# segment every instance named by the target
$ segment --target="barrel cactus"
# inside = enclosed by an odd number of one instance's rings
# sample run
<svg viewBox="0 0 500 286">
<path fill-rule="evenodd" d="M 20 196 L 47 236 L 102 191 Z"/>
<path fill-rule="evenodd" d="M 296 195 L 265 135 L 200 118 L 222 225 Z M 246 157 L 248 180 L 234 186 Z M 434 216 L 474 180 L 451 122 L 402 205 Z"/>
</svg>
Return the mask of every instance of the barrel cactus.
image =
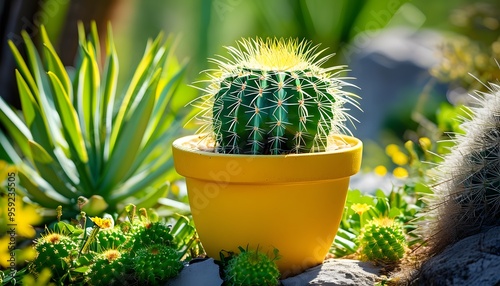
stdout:
<svg viewBox="0 0 500 286">
<path fill-rule="evenodd" d="M 218 70 L 207 72 L 210 78 L 208 86 L 201 89 L 205 92 L 200 105 L 202 109 L 198 117 L 207 123 L 199 130 L 203 133 L 208 132 L 217 152 L 235 154 L 273 154 L 301 153 L 322 151 L 327 148 L 329 135 L 350 132 L 344 123 L 351 118 L 346 112 L 345 104 L 349 103 L 357 108 L 356 96 L 343 88 L 349 84 L 339 75 L 346 70 L 344 65 L 326 68 L 320 66 L 333 55 L 320 57 L 323 51 L 318 51 L 318 46 L 313 46 L 310 42 L 293 39 L 269 39 L 265 40 L 257 39 L 242 39 L 237 46 L 227 48 L 232 59 L 212 59 L 218 65 Z"/>
<path fill-rule="evenodd" d="M 429 216 L 437 219 L 424 230 L 429 242 L 431 255 L 441 252 L 447 246 L 489 227 L 500 226 L 500 85 L 490 84 L 488 93 L 478 93 L 475 97 L 478 101 L 479 105 L 469 108 L 471 117 L 462 122 L 461 127 L 465 132 L 456 136 L 454 146 L 437 168 L 437 183 L 433 189 L 436 194 L 436 200 L 431 204 Z"/>
<path fill-rule="evenodd" d="M 100 230 L 96 237 L 96 241 L 97 247 L 101 250 L 116 249 L 124 246 L 129 239 L 132 239 L 131 236 L 123 232 L 120 227 L 116 226 L 117 227 Z"/>
<path fill-rule="evenodd" d="M 164 282 L 168 279 L 177 276 L 183 267 L 183 263 L 180 260 L 179 253 L 172 247 L 160 244 L 153 244 L 139 249 L 132 261 L 135 274 L 141 285 L 162 285 L 161 282 Z"/>
<path fill-rule="evenodd" d="M 127 269 L 125 261 L 126 261 L 126 257 L 122 256 L 121 252 L 115 249 L 111 249 L 103 252 L 104 253 L 99 254 L 90 268 L 91 275 L 86 275 L 86 281 L 87 285 L 127 285 Z"/>
<path fill-rule="evenodd" d="M 257 250 L 247 250 L 240 248 L 241 253 L 230 259 L 224 269 L 225 280 L 227 284 L 232 286 L 241 285 L 239 286 L 248 285 L 279 285 L 279 281 L 280 273 L 275 262 L 276 258 L 274 259 L 269 258 L 266 254 L 262 253 Z"/>
<path fill-rule="evenodd" d="M 35 248 L 37 255 L 35 259 L 30 265 L 29 269 L 32 274 L 38 275 L 45 268 L 49 268 L 55 280 L 62 277 L 69 272 L 73 262 L 76 258 L 78 254 L 78 245 L 70 237 L 54 232 L 53 233 L 49 233 L 36 240 Z"/>
<path fill-rule="evenodd" d="M 161 222 L 155 222 L 153 223 L 149 223 L 145 224 L 144 228 L 142 229 L 134 235 L 135 238 L 132 250 L 135 251 L 146 246 L 155 244 L 170 245 L 172 244 L 173 238 L 172 234 L 170 232 L 172 227 Z"/>
<path fill-rule="evenodd" d="M 396 262 L 404 256 L 407 244 L 403 228 L 402 228 L 401 224 L 389 218 L 378 218 L 371 221 L 363 227 L 359 240 L 361 255 L 368 260 L 387 263 Z"/>
</svg>

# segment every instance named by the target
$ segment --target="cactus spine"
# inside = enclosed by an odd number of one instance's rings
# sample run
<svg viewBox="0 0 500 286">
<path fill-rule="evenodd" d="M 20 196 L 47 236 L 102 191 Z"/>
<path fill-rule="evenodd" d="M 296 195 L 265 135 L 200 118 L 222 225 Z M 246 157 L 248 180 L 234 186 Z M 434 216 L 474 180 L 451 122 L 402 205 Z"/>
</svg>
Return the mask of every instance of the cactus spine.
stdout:
<svg viewBox="0 0 500 286">
<path fill-rule="evenodd" d="M 404 256 L 407 245 L 404 231 L 401 225 L 392 219 L 386 218 L 379 218 L 371 221 L 363 227 L 359 239 L 360 249 L 362 256 L 371 261 L 388 263 L 392 262 L 396 262 Z"/>
<path fill-rule="evenodd" d="M 216 144 L 216 151 L 221 153 L 242 154 L 272 154 L 301 153 L 322 151 L 326 149 L 329 135 L 349 131 L 344 122 L 351 117 L 345 113 L 344 103 L 350 103 L 357 107 L 357 102 L 353 99 L 354 95 L 341 89 L 348 84 L 337 75 L 344 71 L 344 66 L 338 66 L 324 69 L 319 66 L 333 55 L 317 59 L 321 52 L 317 52 L 318 46 L 311 46 L 310 42 L 287 39 L 271 39 L 263 40 L 258 38 L 254 40 L 244 39 L 239 42 L 240 49 L 228 47 L 229 54 L 234 58 L 226 61 L 214 60 L 218 67 L 216 74 L 209 74 L 212 82 L 203 91 L 207 93 L 201 105 L 201 118 L 208 122 L 200 131 L 210 131 Z"/>
<path fill-rule="evenodd" d="M 431 206 L 429 216 L 435 218 L 435 222 L 427 229 L 425 234 L 429 240 L 431 255 L 441 252 L 445 247 L 471 235 L 479 232 L 484 228 L 500 225 L 500 85 L 490 84 L 489 93 L 477 93 L 478 106 L 470 108 L 471 118 L 465 119 L 461 125 L 464 133 L 456 136 L 454 146 L 444 160 L 437 168 L 438 182 L 434 188 L 436 199 Z"/>
</svg>

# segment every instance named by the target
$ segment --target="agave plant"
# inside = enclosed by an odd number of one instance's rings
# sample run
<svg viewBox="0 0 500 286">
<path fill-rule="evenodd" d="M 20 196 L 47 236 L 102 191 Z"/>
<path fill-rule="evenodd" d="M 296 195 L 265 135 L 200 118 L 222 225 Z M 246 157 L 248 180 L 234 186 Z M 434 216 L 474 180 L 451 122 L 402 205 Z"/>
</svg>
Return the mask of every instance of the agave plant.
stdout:
<svg viewBox="0 0 500 286">
<path fill-rule="evenodd" d="M 41 36 L 43 43 L 43 58 L 38 52 L 27 32 L 22 32 L 28 59 L 23 58 L 13 42 L 9 43 L 18 66 L 16 76 L 23 114 L 19 114 L 0 99 L 0 120 L 6 128 L 12 140 L 0 132 L 0 155 L 18 166 L 20 182 L 27 197 L 44 207 L 54 209 L 61 204 L 66 210 L 82 208 L 90 215 L 97 215 L 104 211 L 114 211 L 130 201 L 139 207 L 150 207 L 169 191 L 169 183 L 165 177 L 172 166 L 170 148 L 166 148 L 170 139 L 183 126 L 179 119 L 182 115 L 173 111 L 178 106 L 184 106 L 173 99 L 184 72 L 184 64 L 180 65 L 173 55 L 173 38 L 164 39 L 162 34 L 148 44 L 142 59 L 123 94 L 117 93 L 118 60 L 110 25 L 105 45 L 105 64 L 100 63 L 100 44 L 95 23 L 91 24 L 91 32 L 87 38 L 83 24 L 79 23 L 79 45 L 74 72 L 66 70 L 49 39 L 45 29 L 41 26 Z M 64 214 L 75 215 L 69 211 Z"/>
</svg>

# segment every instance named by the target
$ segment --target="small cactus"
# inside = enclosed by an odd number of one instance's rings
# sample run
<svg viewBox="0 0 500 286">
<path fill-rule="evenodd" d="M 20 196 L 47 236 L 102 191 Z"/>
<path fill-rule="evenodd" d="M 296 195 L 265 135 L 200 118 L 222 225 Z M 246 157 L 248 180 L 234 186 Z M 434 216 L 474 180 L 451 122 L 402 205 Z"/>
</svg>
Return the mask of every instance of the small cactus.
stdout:
<svg viewBox="0 0 500 286">
<path fill-rule="evenodd" d="M 402 226 L 392 219 L 386 218 L 379 218 L 371 221 L 366 224 L 361 231 L 361 234 L 359 238 L 359 243 L 361 255 L 368 260 L 378 262 L 382 262 L 387 263 L 396 262 L 404 256 L 407 244 L 404 232 Z"/>
<path fill-rule="evenodd" d="M 133 245 L 133 252 L 145 246 L 153 245 L 154 244 L 171 245 L 174 237 L 170 233 L 172 227 L 161 222 L 155 222 L 153 223 L 146 223 L 144 227 L 134 235 L 135 241 Z"/>
<path fill-rule="evenodd" d="M 40 273 L 44 268 L 48 268 L 52 271 L 53 278 L 57 279 L 68 273 L 72 265 L 72 262 L 76 257 L 78 253 L 78 245 L 69 237 L 58 233 L 52 232 L 39 238 L 36 242 L 35 247 L 37 254 L 35 259 L 30 266 L 30 272 L 36 275 Z"/>
<path fill-rule="evenodd" d="M 247 286 L 258 285 L 278 285 L 279 281 L 280 273 L 275 262 L 277 258 L 277 250 L 275 253 L 275 259 L 271 259 L 265 254 L 257 251 L 240 248 L 240 253 L 228 261 L 224 268 L 225 280 L 228 285 L 235 286 L 237 285 L 242 286 L 249 285 Z"/>
<path fill-rule="evenodd" d="M 179 245 L 173 243 L 174 237 L 171 231 L 172 226 L 159 222 L 152 222 L 142 211 L 142 219 L 129 216 L 127 220 L 114 225 L 113 219 L 96 217 L 90 218 L 94 225 L 86 228 L 87 216 L 82 211 L 79 220 L 73 220 L 73 225 L 63 221 L 58 221 L 54 227 L 54 231 L 49 230 L 36 241 L 35 248 L 37 255 L 36 259 L 31 263 L 29 269 L 35 279 L 42 274 L 43 269 L 49 269 L 52 274 L 51 281 L 64 285 L 68 283 L 82 285 L 156 285 L 177 275 L 184 265 L 181 259 L 190 248 L 180 249 Z M 187 240 L 186 234 L 177 233 L 182 241 Z M 62 213 L 62 208 L 57 208 L 58 219 Z M 175 223 L 174 227 L 177 231 L 183 227 Z"/>
<path fill-rule="evenodd" d="M 333 55 L 317 59 L 322 51 L 317 52 L 318 46 L 312 46 L 310 42 L 290 39 L 269 39 L 265 40 L 257 39 L 244 39 L 239 42 L 239 48 L 229 47 L 228 50 L 233 60 L 213 60 L 218 66 L 218 71 L 210 74 L 211 80 L 210 85 L 202 90 L 207 94 L 202 98 L 200 118 L 207 123 L 200 131 L 213 133 L 208 137 L 216 142 L 216 151 L 220 153 L 243 154 L 274 154 L 299 153 L 323 151 L 328 146 L 328 135 L 349 131 L 344 122 L 349 118 L 343 105 L 348 102 L 357 107 L 353 94 L 342 89 L 347 83 L 337 75 L 346 70 L 344 66 L 325 68 L 319 67 Z"/>
<path fill-rule="evenodd" d="M 93 264 L 91 265 L 89 275 L 86 276 L 86 283 L 89 285 L 123 285 L 126 280 L 127 269 L 121 252 L 115 249 L 111 249 L 105 251 L 97 256 Z"/>
<path fill-rule="evenodd" d="M 99 249 L 100 250 L 117 249 L 125 246 L 127 241 L 132 237 L 122 232 L 122 230 L 118 227 L 113 228 L 105 229 L 99 231 L 96 237 L 96 243 Z"/>
<path fill-rule="evenodd" d="M 424 228 L 424 234 L 427 238 L 430 246 L 430 255 L 434 255 L 442 251 L 445 247 L 471 235 L 480 232 L 482 228 L 486 228 L 500 225 L 500 85 L 490 84 L 488 93 L 477 92 L 478 106 L 469 108 L 471 115 L 470 119 L 464 119 L 460 127 L 464 130 L 464 134 L 458 134 L 455 138 L 455 145 L 437 168 L 437 183 L 433 189 L 436 195 L 430 207 L 429 217 L 434 218 L 434 222 Z"/>
<path fill-rule="evenodd" d="M 179 253 L 174 249 L 168 246 L 160 244 L 154 244 L 142 248 L 137 251 L 135 256 L 132 261 L 135 273 L 140 285 L 158 285 L 170 278 L 177 276 L 183 267 L 183 263 L 180 260 Z"/>
</svg>

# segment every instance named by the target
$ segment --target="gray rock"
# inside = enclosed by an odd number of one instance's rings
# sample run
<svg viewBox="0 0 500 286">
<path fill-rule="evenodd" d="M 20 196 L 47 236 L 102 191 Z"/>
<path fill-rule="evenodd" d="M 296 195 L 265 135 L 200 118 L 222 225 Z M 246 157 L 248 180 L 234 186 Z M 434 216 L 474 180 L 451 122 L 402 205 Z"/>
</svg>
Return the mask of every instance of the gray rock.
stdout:
<svg viewBox="0 0 500 286">
<path fill-rule="evenodd" d="M 340 259 L 331 259 L 324 262 L 324 264 L 311 268 L 296 276 L 285 279 L 281 281 L 283 286 L 329 285 L 331 286 L 338 285 L 355 285 L 359 286 L 368 285 L 373 285 L 380 269 L 367 262 L 361 262 L 356 260 Z M 177 277 L 165 284 L 169 286 L 197 286 L 201 285 L 212 286 L 220 286 L 223 282 L 219 275 L 219 268 L 212 258 L 207 260 L 191 264 L 183 269 Z"/>
<path fill-rule="evenodd" d="M 496 227 L 481 233 L 466 238 L 448 247 L 441 253 L 430 259 L 422 265 L 418 279 L 412 284 L 419 285 L 500 285 L 500 227 Z"/>
<path fill-rule="evenodd" d="M 166 285 L 171 286 L 197 286 L 201 285 L 212 286 L 220 286 L 223 282 L 219 275 L 219 266 L 215 264 L 213 259 L 208 259 L 203 261 L 190 264 L 190 265 L 185 267 L 177 277 L 167 283 Z"/>
<path fill-rule="evenodd" d="M 373 286 L 376 280 L 380 269 L 368 262 L 363 262 L 355 260 L 343 259 L 331 259 L 326 261 L 321 265 L 309 269 L 299 275 L 282 280 L 283 286 L 294 286 L 317 285 L 326 285 L 330 286 L 339 285 L 354 285 L 361 286 L 366 285 Z"/>
</svg>

